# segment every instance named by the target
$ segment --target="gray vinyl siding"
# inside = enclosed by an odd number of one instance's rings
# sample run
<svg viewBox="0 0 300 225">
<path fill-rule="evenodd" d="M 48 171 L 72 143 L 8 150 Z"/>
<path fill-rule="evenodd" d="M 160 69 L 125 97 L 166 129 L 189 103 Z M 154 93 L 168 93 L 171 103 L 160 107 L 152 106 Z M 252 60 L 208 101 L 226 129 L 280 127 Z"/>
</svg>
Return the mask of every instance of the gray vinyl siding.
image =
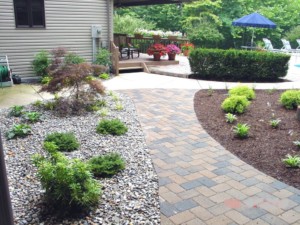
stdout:
<svg viewBox="0 0 300 225">
<path fill-rule="evenodd" d="M 101 0 L 45 0 L 45 16 L 46 28 L 15 28 L 15 22 L 13 0 L 0 0 L 0 54 L 6 54 L 9 58 L 10 66 L 14 73 L 21 75 L 23 77 L 33 76 L 34 74 L 31 67 L 31 63 L 36 53 L 43 49 L 50 50 L 59 47 L 64 47 L 71 51 L 75 52 L 90 62 L 92 59 L 92 48 L 91 25 L 101 24 L 102 28 L 101 38 L 98 44 L 104 46 L 108 46 L 108 41 L 111 34 L 108 25 L 108 13 L 112 13 L 112 9 L 113 1 Z"/>
</svg>

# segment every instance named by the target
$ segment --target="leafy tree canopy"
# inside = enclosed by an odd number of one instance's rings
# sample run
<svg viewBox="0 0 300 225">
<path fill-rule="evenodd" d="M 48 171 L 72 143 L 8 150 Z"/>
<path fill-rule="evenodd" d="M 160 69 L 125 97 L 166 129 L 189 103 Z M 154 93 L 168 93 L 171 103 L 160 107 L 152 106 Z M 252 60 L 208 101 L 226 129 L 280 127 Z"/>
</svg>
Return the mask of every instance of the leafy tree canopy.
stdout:
<svg viewBox="0 0 300 225">
<path fill-rule="evenodd" d="M 282 46 L 280 38 L 286 36 L 287 32 L 291 30 L 300 24 L 300 15 L 299 17 L 300 7 L 299 0 L 267 0 L 263 1 L 259 0 L 196 0 L 190 3 L 185 3 L 181 5 L 172 4 L 134 7 L 120 9 L 116 10 L 119 15 L 129 15 L 143 20 L 146 22 L 154 24 L 156 29 L 185 31 L 195 44 L 208 47 L 224 47 L 222 48 L 238 47 L 243 43 L 250 42 L 252 31 L 255 31 L 255 41 L 260 41 L 264 37 L 269 37 L 278 49 Z M 232 21 L 254 12 L 258 12 L 271 20 L 277 24 L 277 29 L 244 28 L 231 26 Z"/>
</svg>

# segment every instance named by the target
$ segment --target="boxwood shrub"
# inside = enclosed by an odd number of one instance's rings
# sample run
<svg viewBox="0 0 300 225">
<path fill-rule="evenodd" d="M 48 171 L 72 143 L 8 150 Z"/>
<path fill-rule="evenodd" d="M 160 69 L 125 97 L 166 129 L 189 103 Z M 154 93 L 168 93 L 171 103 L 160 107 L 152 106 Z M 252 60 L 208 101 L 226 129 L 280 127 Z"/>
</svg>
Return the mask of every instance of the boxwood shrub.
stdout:
<svg viewBox="0 0 300 225">
<path fill-rule="evenodd" d="M 37 154 L 33 156 L 33 163 L 37 168 L 37 175 L 45 191 L 47 202 L 54 206 L 57 209 L 62 209 L 62 214 L 69 211 L 74 213 L 73 210 L 85 210 L 97 205 L 101 192 L 101 186 L 98 181 L 94 179 L 88 164 L 78 159 L 69 159 L 60 152 L 52 152 L 47 158 Z"/>
<path fill-rule="evenodd" d="M 286 76 L 288 68 L 288 64 L 290 57 L 290 55 L 278 53 L 239 50 L 201 49 L 195 49 L 190 54 L 189 58 L 191 69 L 195 78 L 213 80 L 248 81 L 268 81 L 277 80 L 278 78 Z"/>
<path fill-rule="evenodd" d="M 292 109 L 297 108 L 298 105 L 300 105 L 300 90 L 288 90 L 284 92 L 281 95 L 279 100 L 284 107 L 288 109 Z"/>
<path fill-rule="evenodd" d="M 112 176 L 125 168 L 125 162 L 118 153 L 111 153 L 101 156 L 96 156 L 92 158 L 88 161 L 88 163 L 93 174 L 98 177 L 108 177 Z"/>
<path fill-rule="evenodd" d="M 128 130 L 127 126 L 121 121 L 118 119 L 112 119 L 110 120 L 104 119 L 100 121 L 96 129 L 97 133 L 107 135 L 107 134 L 116 135 L 121 135 L 125 134 Z"/>
<path fill-rule="evenodd" d="M 245 96 L 231 96 L 227 98 L 223 101 L 223 102 L 221 106 L 224 111 L 228 113 L 244 113 L 250 103 Z"/>
<path fill-rule="evenodd" d="M 243 85 L 238 85 L 240 86 L 237 86 L 229 90 L 229 95 L 232 96 L 244 96 L 249 100 L 255 99 L 256 95 L 255 97 L 255 91 L 247 86 Z"/>
<path fill-rule="evenodd" d="M 54 133 L 48 134 L 45 139 L 45 142 L 51 142 L 57 146 L 58 147 L 57 150 L 60 151 L 66 151 L 68 152 L 73 151 L 78 149 L 80 145 L 76 138 L 74 134 L 70 132 L 68 133 L 62 133 L 56 132 Z"/>
</svg>

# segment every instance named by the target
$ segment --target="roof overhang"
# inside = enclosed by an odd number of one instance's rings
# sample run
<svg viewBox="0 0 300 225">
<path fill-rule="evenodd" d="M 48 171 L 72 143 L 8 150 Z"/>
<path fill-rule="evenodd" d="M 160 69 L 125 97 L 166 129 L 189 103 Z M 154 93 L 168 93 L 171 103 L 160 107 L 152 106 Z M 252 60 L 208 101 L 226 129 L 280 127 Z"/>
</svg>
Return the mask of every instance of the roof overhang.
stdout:
<svg viewBox="0 0 300 225">
<path fill-rule="evenodd" d="M 190 2 L 193 0 L 114 0 L 114 6 L 117 7 L 124 7 L 137 6 L 150 5 L 167 4 L 179 4 L 185 2 Z"/>
</svg>

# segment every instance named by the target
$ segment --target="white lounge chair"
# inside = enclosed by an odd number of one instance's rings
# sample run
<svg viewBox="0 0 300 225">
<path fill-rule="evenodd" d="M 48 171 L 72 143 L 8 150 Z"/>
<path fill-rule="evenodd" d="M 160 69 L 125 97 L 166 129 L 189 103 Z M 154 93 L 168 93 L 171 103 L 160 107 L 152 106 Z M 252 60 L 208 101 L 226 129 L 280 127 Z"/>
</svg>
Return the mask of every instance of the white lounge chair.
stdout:
<svg viewBox="0 0 300 225">
<path fill-rule="evenodd" d="M 299 46 L 295 49 L 300 49 L 300 39 L 295 40 L 297 41 L 298 45 Z"/>
<path fill-rule="evenodd" d="M 300 53 L 300 49 L 292 49 L 292 48 L 289 41 L 285 39 L 281 39 L 281 40 L 283 44 L 282 50 L 287 52 L 290 53 Z"/>
<path fill-rule="evenodd" d="M 281 49 L 274 49 L 272 44 L 270 40 L 266 38 L 263 38 L 263 41 L 265 45 L 264 49 L 271 52 L 282 52 Z"/>
</svg>

